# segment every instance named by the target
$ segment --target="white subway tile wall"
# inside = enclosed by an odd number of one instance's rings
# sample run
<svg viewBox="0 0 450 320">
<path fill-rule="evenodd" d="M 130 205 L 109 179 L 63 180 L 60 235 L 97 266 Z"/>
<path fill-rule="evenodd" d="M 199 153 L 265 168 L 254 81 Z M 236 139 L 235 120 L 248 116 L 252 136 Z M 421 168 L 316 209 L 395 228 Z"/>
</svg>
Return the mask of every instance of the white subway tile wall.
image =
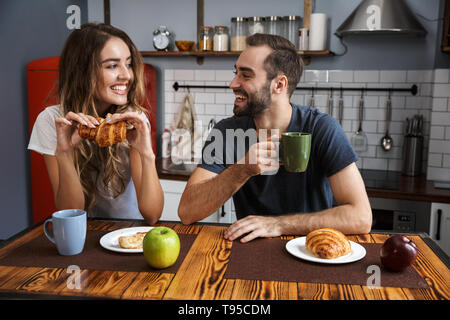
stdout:
<svg viewBox="0 0 450 320">
<path fill-rule="evenodd" d="M 387 92 L 381 91 L 364 92 L 365 111 L 362 127 L 368 138 L 368 151 L 358 154 L 359 160 L 357 164 L 359 168 L 395 171 L 401 171 L 403 163 L 403 140 L 406 129 L 405 124 L 406 117 L 411 118 L 416 114 L 424 116 L 424 129 L 423 172 L 428 174 L 428 179 L 439 180 L 450 180 L 450 70 L 446 69 L 431 70 L 306 70 L 298 86 L 307 87 L 333 87 L 333 117 L 338 118 L 338 101 L 341 87 L 370 88 L 409 88 L 415 83 L 418 87 L 418 92 L 415 96 L 408 92 L 392 92 L 392 120 L 390 124 L 389 132 L 394 141 L 393 148 L 388 152 L 383 151 L 380 142 L 386 131 L 386 108 Z M 169 69 L 164 72 L 165 90 L 165 127 L 170 127 L 187 92 L 184 87 L 176 91 L 172 87 L 175 80 L 181 85 L 204 85 L 227 86 L 234 76 L 231 70 L 177 70 Z M 190 91 L 194 98 L 197 117 L 201 121 L 205 130 L 210 119 L 214 118 L 217 122 L 232 115 L 234 96 L 230 89 L 219 89 L 191 88 Z M 343 91 L 344 107 L 342 126 L 349 139 L 358 128 L 358 107 L 361 91 Z M 315 106 L 322 112 L 328 112 L 327 103 L 330 91 L 318 90 L 314 92 Z M 296 90 L 291 100 L 294 104 L 308 105 L 313 90 Z"/>
<path fill-rule="evenodd" d="M 432 111 L 430 127 L 429 154 L 429 158 L 427 172 L 427 180 L 435 180 L 450 181 L 450 69 L 435 69 L 434 71 L 432 85 L 432 101 L 431 105 Z"/>
</svg>

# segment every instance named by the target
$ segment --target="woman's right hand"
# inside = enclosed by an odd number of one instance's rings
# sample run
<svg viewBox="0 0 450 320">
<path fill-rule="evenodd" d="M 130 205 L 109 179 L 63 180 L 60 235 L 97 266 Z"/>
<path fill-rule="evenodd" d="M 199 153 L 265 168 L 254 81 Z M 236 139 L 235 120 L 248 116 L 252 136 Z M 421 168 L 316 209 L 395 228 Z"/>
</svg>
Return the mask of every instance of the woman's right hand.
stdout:
<svg viewBox="0 0 450 320">
<path fill-rule="evenodd" d="M 57 137 L 57 146 L 56 153 L 63 153 L 71 151 L 82 140 L 78 134 L 78 127 L 80 124 L 90 126 L 88 127 L 94 128 L 99 125 L 98 121 L 94 117 L 80 113 L 68 112 L 65 117 L 56 118 L 55 122 Z"/>
</svg>

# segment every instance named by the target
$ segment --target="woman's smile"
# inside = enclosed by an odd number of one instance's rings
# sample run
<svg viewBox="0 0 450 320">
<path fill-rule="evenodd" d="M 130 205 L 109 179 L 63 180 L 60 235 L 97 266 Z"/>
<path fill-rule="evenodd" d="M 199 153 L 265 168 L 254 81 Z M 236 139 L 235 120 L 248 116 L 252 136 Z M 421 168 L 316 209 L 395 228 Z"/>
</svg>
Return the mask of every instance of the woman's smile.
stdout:
<svg viewBox="0 0 450 320">
<path fill-rule="evenodd" d="M 106 110 L 112 105 L 124 105 L 128 103 L 128 93 L 134 80 L 134 76 L 132 66 L 131 54 L 129 49 L 125 42 L 120 38 L 112 37 L 105 45 L 100 54 L 101 67 L 100 72 L 100 81 L 97 87 L 97 91 L 96 96 L 99 109 L 100 107 L 99 114 Z"/>
</svg>

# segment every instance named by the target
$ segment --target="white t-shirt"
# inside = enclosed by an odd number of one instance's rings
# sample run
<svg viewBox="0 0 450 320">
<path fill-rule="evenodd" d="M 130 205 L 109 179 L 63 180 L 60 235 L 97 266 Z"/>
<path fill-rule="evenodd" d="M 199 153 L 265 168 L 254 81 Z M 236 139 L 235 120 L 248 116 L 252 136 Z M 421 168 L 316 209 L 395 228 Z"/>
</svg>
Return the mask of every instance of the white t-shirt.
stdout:
<svg viewBox="0 0 450 320">
<path fill-rule="evenodd" d="M 119 154 L 126 168 L 125 177 L 125 191 L 114 199 L 111 192 L 104 190 L 103 183 L 103 172 L 100 173 L 99 181 L 94 205 L 90 208 L 88 213 L 89 217 L 130 219 L 144 219 L 139 211 L 135 188 L 131 176 L 131 169 L 129 163 L 129 152 L 124 147 Z M 60 108 L 58 105 L 48 107 L 39 114 L 33 127 L 29 143 L 28 148 L 42 154 L 53 155 L 54 157 L 57 144 L 57 137 L 55 123 L 55 118 L 61 117 Z M 144 113 L 139 114 L 149 123 L 148 119 Z"/>
</svg>

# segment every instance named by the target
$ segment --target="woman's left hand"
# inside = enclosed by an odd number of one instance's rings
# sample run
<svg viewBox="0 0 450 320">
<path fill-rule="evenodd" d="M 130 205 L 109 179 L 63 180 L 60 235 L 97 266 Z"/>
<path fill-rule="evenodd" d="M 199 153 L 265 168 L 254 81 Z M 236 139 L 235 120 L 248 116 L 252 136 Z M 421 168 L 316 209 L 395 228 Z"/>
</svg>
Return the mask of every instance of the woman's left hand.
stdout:
<svg viewBox="0 0 450 320">
<path fill-rule="evenodd" d="M 117 113 L 112 115 L 106 119 L 107 123 L 112 124 L 121 121 L 125 121 L 129 124 L 133 126 L 134 128 L 127 130 L 127 139 L 131 147 L 137 150 L 141 156 L 147 156 L 154 157 L 153 149 L 152 148 L 150 128 L 148 122 L 137 112 L 126 112 L 124 113 Z"/>
</svg>

